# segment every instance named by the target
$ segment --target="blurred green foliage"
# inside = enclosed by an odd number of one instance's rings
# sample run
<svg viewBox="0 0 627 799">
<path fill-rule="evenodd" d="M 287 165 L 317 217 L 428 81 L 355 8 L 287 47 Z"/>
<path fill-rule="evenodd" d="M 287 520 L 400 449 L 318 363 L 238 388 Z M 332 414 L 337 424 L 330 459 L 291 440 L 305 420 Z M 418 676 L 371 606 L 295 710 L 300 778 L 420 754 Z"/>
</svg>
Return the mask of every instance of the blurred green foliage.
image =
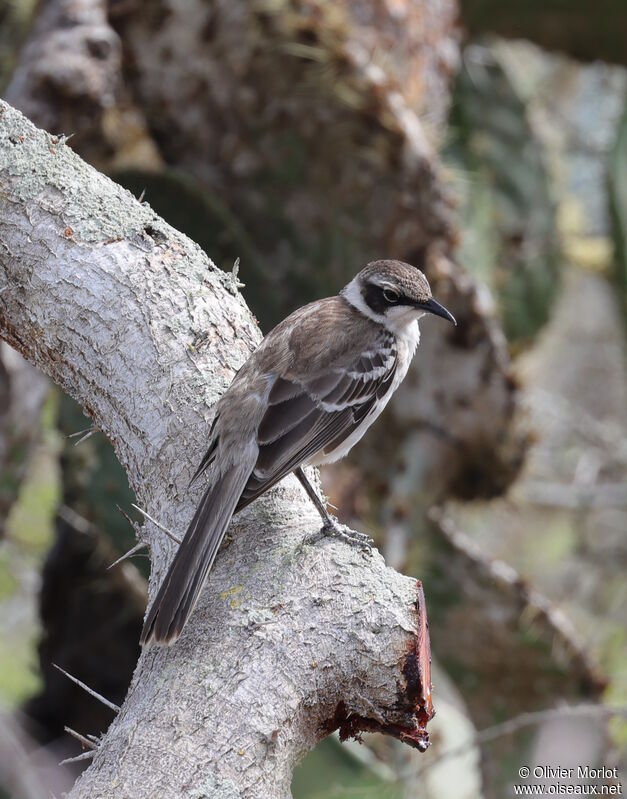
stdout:
<svg viewBox="0 0 627 799">
<path fill-rule="evenodd" d="M 506 336 L 512 341 L 529 341 L 546 320 L 556 293 L 561 262 L 554 206 L 540 142 L 534 134 L 527 118 L 525 104 L 518 95 L 495 51 L 487 47 L 473 45 L 466 48 L 463 63 L 456 82 L 451 120 L 451 142 L 444 155 L 457 177 L 457 192 L 461 200 L 462 237 L 459 258 L 467 269 L 490 287 L 498 300 Z"/>
<path fill-rule="evenodd" d="M 54 519 L 60 498 L 60 476 L 58 464 L 58 457 L 61 447 L 60 438 L 56 428 L 59 400 L 57 392 L 50 392 L 42 410 L 41 420 L 42 440 L 37 448 L 29 466 L 27 476 L 20 489 L 18 500 L 13 506 L 7 519 L 6 525 L 7 537 L 24 549 L 41 556 L 46 553 L 52 541 L 54 530 Z"/>
<path fill-rule="evenodd" d="M 11 641 L 9 646 L 3 647 L 0 651 L 0 672 L 2 676 L 0 683 L 0 697 L 5 704 L 11 707 L 18 707 L 26 700 L 37 693 L 41 685 L 41 680 L 37 655 L 37 648 L 38 630 L 32 629 L 28 634 Z"/>
<path fill-rule="evenodd" d="M 10 559 L 6 550 L 2 549 L 0 552 L 0 603 L 4 600 L 11 597 L 15 592 L 17 585 L 17 581 L 12 571 Z"/>
<path fill-rule="evenodd" d="M 56 428 L 58 405 L 58 393 L 50 392 L 41 413 L 41 437 L 6 523 L 7 544 L 0 553 L 0 600 L 4 605 L 0 635 L 4 643 L 0 650 L 0 697 L 11 706 L 16 706 L 37 691 L 40 681 L 36 649 L 39 628 L 33 617 L 26 609 L 32 598 L 28 574 L 40 572 L 43 560 L 52 542 L 54 534 L 54 520 L 60 497 L 60 477 L 58 460 L 61 444 Z"/>
<path fill-rule="evenodd" d="M 313 750 L 295 771 L 292 783 L 292 792 L 294 799 L 403 799 L 404 794 L 402 786 L 384 780 L 350 754 L 335 738 L 327 738 Z"/>
<path fill-rule="evenodd" d="M 609 197 L 614 248 L 614 270 L 615 278 L 622 295 L 623 310 L 627 313 L 627 99 L 624 112 L 618 129 L 616 144 L 610 156 L 609 181 Z"/>
<path fill-rule="evenodd" d="M 37 7 L 37 0 L 0 0 L 0 94 L 6 88 L 15 62 L 16 55 L 27 34 Z"/>
<path fill-rule="evenodd" d="M 121 554 L 136 544 L 134 531 L 119 510 L 120 507 L 132 518 L 138 522 L 141 517 L 130 507 L 136 497 L 129 486 L 125 471 L 120 464 L 108 439 L 99 430 L 82 441 L 80 436 L 68 438 L 68 436 L 87 430 L 92 426 L 91 420 L 84 415 L 79 405 L 66 395 L 62 393 L 59 404 L 58 428 L 63 437 L 63 446 L 61 458 L 63 502 L 78 514 L 92 523 L 98 530 L 106 533 Z M 149 570 L 147 558 L 136 558 L 134 563 L 146 576 Z"/>
</svg>

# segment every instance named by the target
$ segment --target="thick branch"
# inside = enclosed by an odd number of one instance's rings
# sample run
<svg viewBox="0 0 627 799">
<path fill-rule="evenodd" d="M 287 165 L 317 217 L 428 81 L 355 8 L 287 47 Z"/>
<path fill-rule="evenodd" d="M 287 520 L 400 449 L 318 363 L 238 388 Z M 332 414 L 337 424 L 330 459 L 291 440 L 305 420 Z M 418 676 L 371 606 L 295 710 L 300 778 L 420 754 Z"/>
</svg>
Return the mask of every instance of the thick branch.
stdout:
<svg viewBox="0 0 627 799">
<path fill-rule="evenodd" d="M 237 518 L 196 611 L 179 642 L 170 649 L 151 648 L 142 655 L 124 706 L 71 796 L 111 796 L 112 789 L 126 796 L 288 797 L 293 764 L 334 727 L 350 735 L 364 729 L 381 729 L 415 745 L 423 745 L 429 711 L 426 622 L 419 584 L 388 569 L 377 552 L 370 556 L 335 541 L 303 546 L 303 540 L 320 522 L 292 477 Z M 164 223 L 147 207 L 86 165 L 60 141 L 40 131 L 11 107 L 0 103 L 0 334 L 74 396 L 111 440 L 142 506 L 171 529 L 182 532 L 202 489 L 187 492 L 187 482 L 202 453 L 211 407 L 260 336 L 230 277 L 216 268 L 198 247 Z M 152 547 L 153 592 L 172 554 L 174 543 L 150 525 L 145 531 Z"/>
</svg>

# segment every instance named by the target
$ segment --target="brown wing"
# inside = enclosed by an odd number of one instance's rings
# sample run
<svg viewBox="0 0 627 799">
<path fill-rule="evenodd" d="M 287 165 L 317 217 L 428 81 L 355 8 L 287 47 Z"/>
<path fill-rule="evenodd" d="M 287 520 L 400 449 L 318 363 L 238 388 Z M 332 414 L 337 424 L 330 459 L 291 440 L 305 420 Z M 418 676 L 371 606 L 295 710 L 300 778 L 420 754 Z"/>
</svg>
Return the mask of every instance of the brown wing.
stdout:
<svg viewBox="0 0 627 799">
<path fill-rule="evenodd" d="M 394 378 L 397 363 L 395 346 L 391 345 L 384 353 L 367 352 L 360 355 L 353 364 L 346 368 L 336 369 L 310 379 L 277 379 L 269 395 L 268 408 L 258 428 L 257 440 L 259 452 L 256 464 L 236 508 L 236 512 L 245 507 L 296 468 L 321 451 L 328 453 L 334 450 L 358 428 L 376 403 L 385 396 Z"/>
</svg>

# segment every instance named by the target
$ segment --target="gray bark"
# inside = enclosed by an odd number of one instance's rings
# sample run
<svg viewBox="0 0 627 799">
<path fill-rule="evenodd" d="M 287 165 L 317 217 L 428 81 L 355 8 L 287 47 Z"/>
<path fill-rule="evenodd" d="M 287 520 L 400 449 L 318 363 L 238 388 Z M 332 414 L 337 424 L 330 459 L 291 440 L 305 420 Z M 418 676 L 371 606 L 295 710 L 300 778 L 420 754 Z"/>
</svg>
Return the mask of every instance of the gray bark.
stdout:
<svg viewBox="0 0 627 799">
<path fill-rule="evenodd" d="M 180 640 L 171 649 L 150 648 L 141 655 L 125 704 L 103 740 L 90 767 L 73 789 L 71 797 L 289 797 L 293 765 L 322 738 L 338 725 L 344 735 L 378 729 L 415 745 L 423 743 L 430 705 L 425 618 L 419 583 L 390 570 L 376 551 L 370 555 L 339 542 L 302 543 L 320 525 L 317 515 L 293 477 L 237 517 L 198 606 Z M 0 335 L 75 397 L 110 439 L 142 506 L 165 525 L 181 534 L 202 489 L 187 490 L 188 481 L 201 456 L 212 405 L 261 336 L 231 276 L 221 273 L 197 246 L 163 222 L 148 207 L 86 165 L 58 139 L 36 129 L 25 117 L 4 103 L 0 108 Z M 142 531 L 152 551 L 152 596 L 173 554 L 174 543 L 151 524 Z"/>
</svg>

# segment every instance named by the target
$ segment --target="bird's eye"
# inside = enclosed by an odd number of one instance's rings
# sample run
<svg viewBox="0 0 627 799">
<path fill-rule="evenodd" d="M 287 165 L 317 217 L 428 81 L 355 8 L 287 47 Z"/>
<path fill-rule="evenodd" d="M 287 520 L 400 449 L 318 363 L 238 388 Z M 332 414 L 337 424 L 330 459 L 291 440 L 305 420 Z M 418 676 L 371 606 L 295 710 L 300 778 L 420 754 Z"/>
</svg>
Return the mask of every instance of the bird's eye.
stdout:
<svg viewBox="0 0 627 799">
<path fill-rule="evenodd" d="M 397 303 L 399 300 L 399 294 L 394 290 L 389 288 L 383 289 L 383 294 L 384 298 L 388 303 L 393 304 Z"/>
</svg>

